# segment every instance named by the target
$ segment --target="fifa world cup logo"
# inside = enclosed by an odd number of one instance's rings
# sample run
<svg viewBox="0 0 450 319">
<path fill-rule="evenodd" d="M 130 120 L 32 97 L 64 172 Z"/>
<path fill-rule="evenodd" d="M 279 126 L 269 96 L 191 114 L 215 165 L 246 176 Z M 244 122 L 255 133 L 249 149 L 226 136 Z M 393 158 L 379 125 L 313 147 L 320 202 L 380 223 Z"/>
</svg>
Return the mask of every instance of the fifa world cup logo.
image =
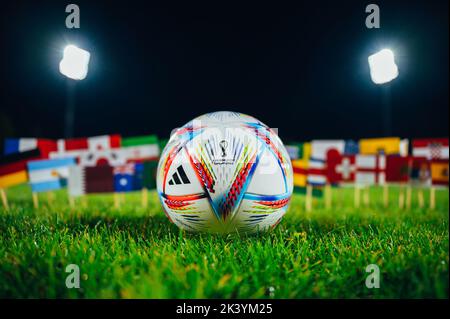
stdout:
<svg viewBox="0 0 450 319">
<path fill-rule="evenodd" d="M 225 157 L 226 157 L 226 148 L 228 144 L 226 140 L 223 140 L 219 143 L 220 149 L 221 147 L 222 155 L 220 156 Z"/>
</svg>

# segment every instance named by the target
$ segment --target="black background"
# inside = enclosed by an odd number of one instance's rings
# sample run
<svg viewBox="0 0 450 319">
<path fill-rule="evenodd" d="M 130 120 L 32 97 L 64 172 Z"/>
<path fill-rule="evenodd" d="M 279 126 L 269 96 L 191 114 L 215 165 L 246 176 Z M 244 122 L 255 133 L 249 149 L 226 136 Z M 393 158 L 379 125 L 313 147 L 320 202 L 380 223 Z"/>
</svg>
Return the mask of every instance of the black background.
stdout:
<svg viewBox="0 0 450 319">
<path fill-rule="evenodd" d="M 76 1 L 81 11 L 81 30 L 65 29 L 65 1 L 11 1 L 1 5 L 1 70 L 0 137 L 11 136 L 63 137 L 67 80 L 59 73 L 58 66 L 65 44 L 73 43 L 92 52 L 90 70 L 86 79 L 77 83 L 75 135 L 84 136 L 119 132 L 125 136 L 154 133 L 166 138 L 172 129 L 203 113 L 220 110 L 232 110 L 249 114 L 276 128 L 283 139 L 302 141 L 317 138 L 356 138 L 382 136 L 381 88 L 370 81 L 367 56 L 387 46 L 395 52 L 401 76 L 391 83 L 393 118 L 393 135 L 410 138 L 448 136 L 448 1 L 376 1 L 381 10 L 381 29 L 367 29 L 365 7 L 372 2 L 356 1 L 298 1 L 282 4 L 278 1 L 241 4 L 224 1 L 198 2 L 194 1 L 174 2 L 96 1 Z"/>
</svg>

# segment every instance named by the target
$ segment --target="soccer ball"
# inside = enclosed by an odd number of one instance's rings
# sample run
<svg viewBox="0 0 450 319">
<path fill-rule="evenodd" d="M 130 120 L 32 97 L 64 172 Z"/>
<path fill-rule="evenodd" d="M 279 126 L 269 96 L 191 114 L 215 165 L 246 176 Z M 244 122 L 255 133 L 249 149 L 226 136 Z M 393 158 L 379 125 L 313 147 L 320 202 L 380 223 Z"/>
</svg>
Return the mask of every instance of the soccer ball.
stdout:
<svg viewBox="0 0 450 319">
<path fill-rule="evenodd" d="M 162 153 L 157 170 L 157 189 L 162 204 L 168 218 L 179 227 L 188 231 L 201 231 L 219 233 L 243 232 L 248 233 L 265 231 L 276 226 L 286 212 L 293 191 L 293 173 L 291 163 L 286 150 L 278 136 L 274 131 L 253 117 L 235 112 L 215 112 L 200 116 L 174 131 Z"/>
</svg>

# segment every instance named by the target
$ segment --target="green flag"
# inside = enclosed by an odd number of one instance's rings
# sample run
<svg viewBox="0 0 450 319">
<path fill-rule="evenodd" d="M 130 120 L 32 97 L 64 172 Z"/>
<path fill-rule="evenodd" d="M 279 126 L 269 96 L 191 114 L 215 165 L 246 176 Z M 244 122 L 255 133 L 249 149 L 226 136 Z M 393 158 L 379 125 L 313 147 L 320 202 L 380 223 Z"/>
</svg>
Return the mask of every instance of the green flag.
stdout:
<svg viewBox="0 0 450 319">
<path fill-rule="evenodd" d="M 143 187 L 147 188 L 148 189 L 156 189 L 156 175 L 157 171 L 158 161 L 154 160 L 150 160 L 148 161 L 144 161 L 143 164 Z"/>
<path fill-rule="evenodd" d="M 158 137 L 155 135 L 146 135 L 144 136 L 138 136 L 132 137 L 122 138 L 122 147 L 138 146 L 143 145 L 154 144 L 158 144 Z"/>
</svg>

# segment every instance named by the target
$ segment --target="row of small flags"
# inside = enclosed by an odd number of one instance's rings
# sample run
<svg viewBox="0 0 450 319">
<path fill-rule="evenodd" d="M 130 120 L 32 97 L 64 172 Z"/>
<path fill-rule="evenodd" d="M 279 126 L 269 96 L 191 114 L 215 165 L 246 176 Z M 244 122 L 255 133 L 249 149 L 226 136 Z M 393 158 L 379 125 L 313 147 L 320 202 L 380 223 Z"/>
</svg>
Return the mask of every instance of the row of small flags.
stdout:
<svg viewBox="0 0 450 319">
<path fill-rule="evenodd" d="M 10 138 L 5 140 L 4 147 L 4 155 L 0 160 L 0 190 L 3 203 L 7 207 L 7 200 L 4 189 L 15 185 L 29 182 L 33 194 L 33 199 L 37 207 L 37 193 L 51 191 L 67 187 L 70 197 L 76 197 L 90 193 L 119 193 L 138 190 L 154 189 L 157 163 L 162 145 L 156 136 L 152 135 L 123 138 L 119 135 L 106 135 L 84 138 L 53 140 L 29 138 Z"/>
<path fill-rule="evenodd" d="M 427 187 L 431 187 L 433 195 L 435 186 L 445 187 L 449 185 L 449 138 L 414 139 L 410 144 L 408 140 L 395 137 L 381 138 L 362 139 L 357 142 L 352 140 L 314 140 L 304 143 L 292 143 L 287 145 L 287 149 L 292 162 L 294 173 L 294 191 L 300 193 L 318 197 L 323 196 L 326 190 L 330 191 L 330 186 L 342 186 L 351 185 L 355 186 L 355 198 L 359 196 L 359 189 L 374 185 L 383 185 L 387 193 L 388 186 L 392 184 Z"/>
</svg>

